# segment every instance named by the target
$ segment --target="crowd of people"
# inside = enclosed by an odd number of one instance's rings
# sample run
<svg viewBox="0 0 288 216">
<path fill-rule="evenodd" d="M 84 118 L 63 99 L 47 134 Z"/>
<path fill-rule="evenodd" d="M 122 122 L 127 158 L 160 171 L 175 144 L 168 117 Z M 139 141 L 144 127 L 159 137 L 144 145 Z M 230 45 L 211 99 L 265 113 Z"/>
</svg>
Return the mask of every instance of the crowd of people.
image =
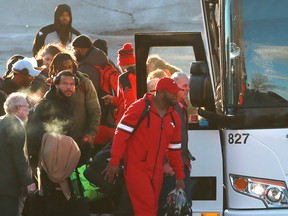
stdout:
<svg viewBox="0 0 288 216">
<path fill-rule="evenodd" d="M 118 51 L 117 65 L 108 56 L 108 46 L 106 41 L 102 39 L 91 40 L 89 36 L 82 34 L 72 27 L 72 11 L 68 4 L 60 4 L 55 8 L 54 23 L 41 28 L 37 33 L 32 48 L 32 58 L 18 54 L 11 56 L 7 61 L 7 70 L 0 80 L 0 132 L 1 136 L 0 147 L 0 211 L 3 216 L 35 215 L 28 206 L 36 192 L 42 198 L 41 212 L 37 215 L 54 216 L 76 215 L 71 205 L 77 198 L 71 185 L 70 175 L 80 166 L 89 164 L 96 153 L 107 146 L 111 146 L 109 163 L 102 172 L 105 182 L 115 182 L 123 163 L 124 169 L 124 183 L 120 186 L 125 188 L 127 196 L 116 196 L 127 200 L 127 211 L 116 211 L 122 202 L 118 200 L 111 210 L 114 215 L 125 215 L 148 216 L 165 215 L 165 204 L 168 193 L 174 189 L 184 189 L 187 195 L 187 202 L 191 204 L 191 188 L 190 177 L 192 157 L 188 149 L 187 121 L 187 101 L 189 89 L 189 81 L 187 75 L 178 68 L 169 64 L 155 54 L 147 60 L 147 95 L 137 100 L 136 89 L 136 64 L 133 44 L 125 43 Z M 145 116 L 141 116 L 148 102 L 150 106 Z M 131 212 L 129 205 L 133 207 Z"/>
</svg>

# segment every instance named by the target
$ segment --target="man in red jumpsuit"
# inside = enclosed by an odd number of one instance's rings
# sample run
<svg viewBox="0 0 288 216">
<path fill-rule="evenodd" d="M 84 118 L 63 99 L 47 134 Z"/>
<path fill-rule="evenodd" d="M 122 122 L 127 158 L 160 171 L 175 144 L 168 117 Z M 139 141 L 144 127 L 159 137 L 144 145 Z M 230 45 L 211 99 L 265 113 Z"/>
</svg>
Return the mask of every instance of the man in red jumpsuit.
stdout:
<svg viewBox="0 0 288 216">
<path fill-rule="evenodd" d="M 127 188 L 133 206 L 134 212 L 136 216 L 157 216 L 158 200 L 163 179 L 164 155 L 166 154 L 170 164 L 176 175 L 176 188 L 185 188 L 183 179 L 185 175 L 183 169 L 183 163 L 181 157 L 181 121 L 179 116 L 174 109 L 173 106 L 177 101 L 178 92 L 181 90 L 172 79 L 166 77 L 159 80 L 154 91 L 156 91 L 156 96 L 150 95 L 146 95 L 132 104 L 125 113 L 118 125 L 116 129 L 111 151 L 111 159 L 108 165 L 103 172 L 106 180 L 112 182 L 118 174 L 120 160 L 124 157 L 125 179 Z M 135 127 L 146 107 L 145 97 L 150 101 L 150 109 L 136 131 Z M 135 129 L 135 133 L 132 132 Z"/>
</svg>

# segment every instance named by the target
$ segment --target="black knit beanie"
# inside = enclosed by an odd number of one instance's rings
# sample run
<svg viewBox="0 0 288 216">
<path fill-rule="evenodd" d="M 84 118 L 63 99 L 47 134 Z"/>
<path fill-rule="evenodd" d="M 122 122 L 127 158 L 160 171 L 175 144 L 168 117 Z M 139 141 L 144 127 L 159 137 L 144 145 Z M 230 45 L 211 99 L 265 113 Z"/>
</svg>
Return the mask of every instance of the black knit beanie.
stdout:
<svg viewBox="0 0 288 216">
<path fill-rule="evenodd" d="M 78 36 L 73 40 L 72 45 L 73 47 L 78 48 L 91 48 L 92 46 L 92 42 L 90 38 L 88 36 L 84 35 L 80 35 Z"/>
</svg>

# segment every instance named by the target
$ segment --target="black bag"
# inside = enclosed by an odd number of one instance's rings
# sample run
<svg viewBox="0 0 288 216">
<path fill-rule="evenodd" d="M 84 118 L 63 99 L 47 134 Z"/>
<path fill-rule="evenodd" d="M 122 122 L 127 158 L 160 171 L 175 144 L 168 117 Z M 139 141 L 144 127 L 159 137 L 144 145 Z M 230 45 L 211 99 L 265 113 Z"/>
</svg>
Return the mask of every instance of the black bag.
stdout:
<svg viewBox="0 0 288 216">
<path fill-rule="evenodd" d="M 39 195 L 39 193 L 38 188 L 33 194 L 28 196 L 25 201 L 24 207 L 22 212 L 22 216 L 43 216 L 44 214 L 44 197 Z"/>
<path fill-rule="evenodd" d="M 123 184 L 124 180 L 124 178 L 123 169 L 120 169 L 120 172 L 117 178 L 115 183 L 111 182 L 110 184 L 109 182 L 104 180 L 104 176 L 101 174 L 108 164 L 111 157 L 111 153 L 110 152 L 112 143 L 108 144 L 100 151 L 95 155 L 91 163 L 84 172 L 84 175 L 88 181 L 89 181 L 93 184 L 99 187 L 101 192 L 110 195 L 114 192 L 116 188 Z M 149 127 L 150 121 L 149 111 L 150 109 L 150 101 L 146 98 L 144 99 L 145 103 L 145 108 L 142 113 L 136 125 L 135 126 L 133 131 L 128 139 L 133 135 L 146 116 L 148 117 L 147 127 Z"/>
<path fill-rule="evenodd" d="M 99 187 L 101 192 L 105 194 L 110 195 L 114 192 L 116 188 L 124 182 L 123 169 L 120 169 L 120 171 L 115 183 L 111 182 L 110 184 L 108 181 L 104 180 L 104 175 L 101 174 L 108 164 L 111 157 L 110 148 L 111 150 L 111 144 L 107 144 L 104 148 L 95 155 L 92 161 L 89 166 L 88 166 L 84 172 L 84 175 L 88 181 L 95 185 Z"/>
<path fill-rule="evenodd" d="M 89 200 L 87 198 L 83 197 L 72 197 L 69 201 L 70 210 L 71 214 L 69 215 L 74 216 L 90 216 L 90 211 Z"/>
</svg>

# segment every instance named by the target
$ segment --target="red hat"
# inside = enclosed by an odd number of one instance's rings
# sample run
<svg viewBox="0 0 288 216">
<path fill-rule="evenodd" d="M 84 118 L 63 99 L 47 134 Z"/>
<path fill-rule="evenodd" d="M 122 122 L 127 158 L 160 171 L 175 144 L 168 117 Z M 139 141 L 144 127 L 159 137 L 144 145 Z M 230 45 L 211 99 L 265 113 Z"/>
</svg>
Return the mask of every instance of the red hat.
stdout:
<svg viewBox="0 0 288 216">
<path fill-rule="evenodd" d="M 159 79 L 156 85 L 155 90 L 151 90 L 151 92 L 159 91 L 163 90 L 168 92 L 174 94 L 178 93 L 179 91 L 183 91 L 183 89 L 178 87 L 176 83 L 173 79 L 166 77 Z"/>
<path fill-rule="evenodd" d="M 131 43 L 127 43 L 123 45 L 121 49 L 118 50 L 118 54 L 117 63 L 119 66 L 130 65 L 136 64 L 135 63 L 135 58 L 134 51 L 133 47 Z"/>
</svg>

